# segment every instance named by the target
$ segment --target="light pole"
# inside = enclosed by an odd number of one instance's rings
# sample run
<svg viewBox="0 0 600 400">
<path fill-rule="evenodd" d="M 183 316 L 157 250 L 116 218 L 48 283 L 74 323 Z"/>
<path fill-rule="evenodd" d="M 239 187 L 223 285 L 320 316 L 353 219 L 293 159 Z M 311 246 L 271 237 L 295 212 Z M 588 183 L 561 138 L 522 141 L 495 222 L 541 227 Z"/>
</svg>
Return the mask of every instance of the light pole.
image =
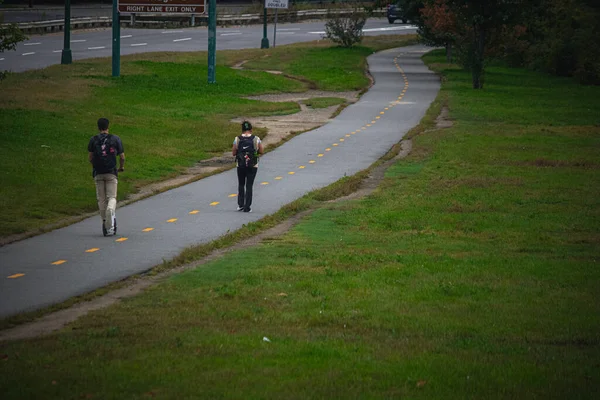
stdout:
<svg viewBox="0 0 600 400">
<path fill-rule="evenodd" d="M 208 22 L 208 83 L 216 83 L 215 75 L 216 61 L 216 0 L 209 0 L 209 8 L 208 13 L 209 17 Z"/>
<path fill-rule="evenodd" d="M 264 7 L 264 20 L 263 33 L 263 37 L 261 41 L 261 49 L 268 49 L 269 47 L 269 41 L 267 35 L 267 9 L 268 8 Z"/>
<path fill-rule="evenodd" d="M 70 47 L 70 10 L 71 12 L 70 4 L 70 0 L 65 0 L 65 7 L 64 30 L 64 44 L 63 49 L 61 55 L 61 64 L 72 64 L 72 53 Z"/>
<path fill-rule="evenodd" d="M 118 0 L 113 0 L 112 27 L 112 77 L 120 77 L 120 16 L 118 8 Z"/>
</svg>

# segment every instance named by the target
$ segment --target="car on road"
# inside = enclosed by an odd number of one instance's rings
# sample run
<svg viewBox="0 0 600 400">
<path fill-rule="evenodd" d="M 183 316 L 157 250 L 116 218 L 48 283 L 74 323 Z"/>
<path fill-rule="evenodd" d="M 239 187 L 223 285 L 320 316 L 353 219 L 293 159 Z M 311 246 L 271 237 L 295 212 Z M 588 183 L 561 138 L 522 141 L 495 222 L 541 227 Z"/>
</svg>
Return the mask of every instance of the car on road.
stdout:
<svg viewBox="0 0 600 400">
<path fill-rule="evenodd" d="M 397 1 L 394 3 L 388 4 L 387 9 L 387 15 L 388 21 L 391 25 L 397 20 L 401 20 L 403 24 L 408 22 L 405 13 L 405 6 L 404 1 Z"/>
</svg>

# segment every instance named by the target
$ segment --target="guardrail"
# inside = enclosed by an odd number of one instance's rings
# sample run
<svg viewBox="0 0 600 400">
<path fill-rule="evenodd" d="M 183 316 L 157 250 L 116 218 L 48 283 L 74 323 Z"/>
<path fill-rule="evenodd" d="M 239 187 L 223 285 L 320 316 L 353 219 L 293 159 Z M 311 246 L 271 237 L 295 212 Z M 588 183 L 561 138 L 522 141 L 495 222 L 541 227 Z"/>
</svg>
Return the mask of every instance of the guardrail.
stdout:
<svg viewBox="0 0 600 400">
<path fill-rule="evenodd" d="M 197 26 L 208 26 L 208 15 L 198 15 L 164 14 L 120 15 L 121 27 L 154 28 L 186 27 Z M 278 11 L 278 23 L 302 21 L 313 19 L 323 19 L 332 14 L 338 14 L 343 15 L 352 13 L 354 11 L 338 10 L 317 9 L 313 10 L 291 11 L 282 10 Z M 42 34 L 64 31 L 64 20 L 49 20 L 36 22 L 18 23 L 17 26 L 26 34 Z M 258 24 L 263 23 L 263 14 L 248 14 L 232 15 L 217 15 L 217 26 L 243 25 Z M 71 29 L 90 29 L 112 26 L 112 17 L 85 17 L 85 18 L 71 18 Z M 373 16 L 381 17 L 385 16 L 385 9 L 373 11 Z M 268 23 L 274 22 L 275 14 L 267 14 Z"/>
</svg>

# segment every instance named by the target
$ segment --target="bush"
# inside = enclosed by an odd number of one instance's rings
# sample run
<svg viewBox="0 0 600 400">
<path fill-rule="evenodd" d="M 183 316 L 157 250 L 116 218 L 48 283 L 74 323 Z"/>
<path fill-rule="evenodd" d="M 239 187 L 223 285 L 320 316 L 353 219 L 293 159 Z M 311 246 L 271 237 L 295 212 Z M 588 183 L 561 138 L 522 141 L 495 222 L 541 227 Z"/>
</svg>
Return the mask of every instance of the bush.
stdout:
<svg viewBox="0 0 600 400">
<path fill-rule="evenodd" d="M 325 28 L 325 37 L 335 43 L 343 47 L 352 47 L 353 45 L 361 42 L 363 35 L 362 29 L 364 26 L 367 18 L 366 13 L 362 10 L 356 8 L 351 11 L 342 14 L 334 13 L 329 13 Z"/>
</svg>

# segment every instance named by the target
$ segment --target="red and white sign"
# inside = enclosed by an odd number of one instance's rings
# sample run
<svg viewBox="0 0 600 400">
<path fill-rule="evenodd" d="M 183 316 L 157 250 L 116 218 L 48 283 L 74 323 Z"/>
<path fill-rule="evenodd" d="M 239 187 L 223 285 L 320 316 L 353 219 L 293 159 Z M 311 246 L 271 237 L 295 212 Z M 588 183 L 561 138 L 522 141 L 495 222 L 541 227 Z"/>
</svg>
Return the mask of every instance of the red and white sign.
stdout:
<svg viewBox="0 0 600 400">
<path fill-rule="evenodd" d="M 118 10 L 122 13 L 148 13 L 161 14 L 165 13 L 182 14 L 204 14 L 206 9 L 205 0 L 118 0 Z"/>
</svg>

